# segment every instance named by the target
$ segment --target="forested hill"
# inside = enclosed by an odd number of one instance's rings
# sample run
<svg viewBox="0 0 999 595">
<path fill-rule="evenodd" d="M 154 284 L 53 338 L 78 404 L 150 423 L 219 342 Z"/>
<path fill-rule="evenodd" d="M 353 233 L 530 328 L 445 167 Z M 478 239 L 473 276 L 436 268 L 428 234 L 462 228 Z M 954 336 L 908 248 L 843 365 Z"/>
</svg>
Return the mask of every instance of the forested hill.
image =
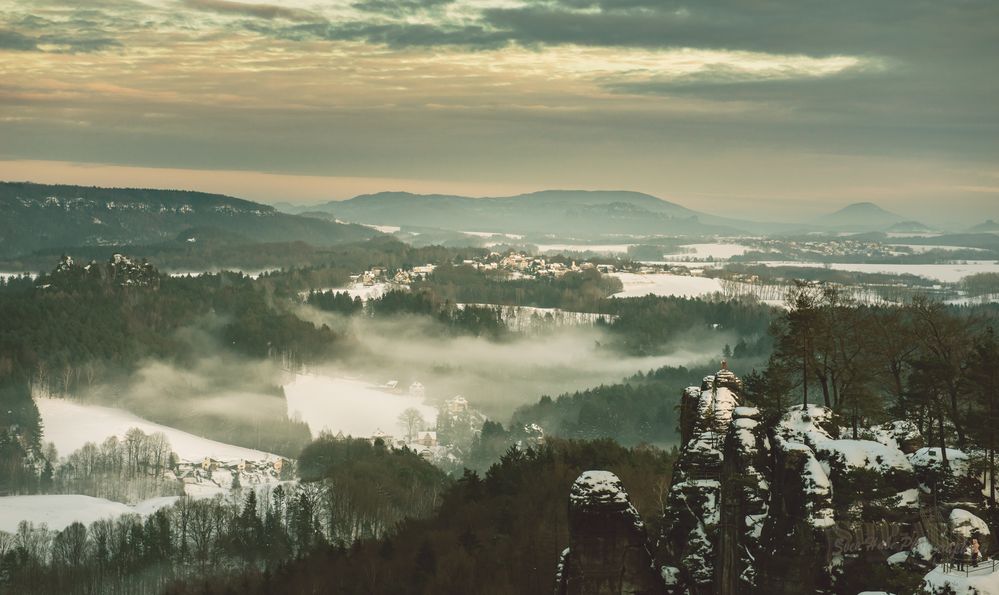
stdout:
<svg viewBox="0 0 999 595">
<path fill-rule="evenodd" d="M 227 196 L 190 191 L 111 188 L 7 182 L 0 182 L 0 257 L 8 258 L 40 250 L 64 247 L 149 244 L 176 238 L 182 231 L 195 227 L 209 227 L 250 237 L 259 242 L 303 241 L 315 245 L 329 245 L 372 237 L 377 233 L 369 228 L 280 213 L 270 206 Z"/>
</svg>

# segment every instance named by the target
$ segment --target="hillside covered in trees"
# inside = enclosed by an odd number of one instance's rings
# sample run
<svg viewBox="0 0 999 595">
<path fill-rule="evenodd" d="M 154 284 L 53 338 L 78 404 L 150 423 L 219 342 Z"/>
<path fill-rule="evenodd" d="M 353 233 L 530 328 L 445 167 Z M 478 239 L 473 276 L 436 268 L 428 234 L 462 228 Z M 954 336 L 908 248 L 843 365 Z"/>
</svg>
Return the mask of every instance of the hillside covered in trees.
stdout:
<svg viewBox="0 0 999 595">
<path fill-rule="evenodd" d="M 0 259 L 22 256 L 38 250 L 63 249 L 80 246 L 121 246 L 151 244 L 173 239 L 189 228 L 215 228 L 224 232 L 250 238 L 255 242 L 302 242 L 323 246 L 371 237 L 377 234 L 369 228 L 280 213 L 270 206 L 221 195 L 187 191 L 106 188 L 7 182 L 0 182 Z"/>
</svg>

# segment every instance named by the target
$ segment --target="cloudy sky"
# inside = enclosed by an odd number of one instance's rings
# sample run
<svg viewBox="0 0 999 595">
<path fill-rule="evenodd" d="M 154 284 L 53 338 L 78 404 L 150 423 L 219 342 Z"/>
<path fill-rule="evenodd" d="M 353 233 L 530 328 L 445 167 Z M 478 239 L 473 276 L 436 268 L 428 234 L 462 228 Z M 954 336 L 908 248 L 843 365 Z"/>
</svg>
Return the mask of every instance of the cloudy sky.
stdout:
<svg viewBox="0 0 999 595">
<path fill-rule="evenodd" d="M 499 195 L 546 188 L 628 189 L 649 192 L 694 208 L 760 217 L 795 219 L 864 199 L 924 219 L 973 222 L 999 214 L 999 3 L 994 0 L 697 0 L 409 0 L 250 2 L 225 0 L 0 0 L 0 179 L 197 188 L 265 200 L 316 201 L 381 190 Z"/>
</svg>

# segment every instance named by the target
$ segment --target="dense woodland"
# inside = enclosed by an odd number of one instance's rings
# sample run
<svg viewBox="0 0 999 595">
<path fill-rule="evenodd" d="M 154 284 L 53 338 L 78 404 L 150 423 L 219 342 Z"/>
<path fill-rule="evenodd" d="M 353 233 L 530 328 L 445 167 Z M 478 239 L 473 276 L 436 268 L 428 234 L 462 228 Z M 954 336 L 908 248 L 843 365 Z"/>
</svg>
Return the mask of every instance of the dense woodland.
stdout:
<svg viewBox="0 0 999 595">
<path fill-rule="evenodd" d="M 628 486 L 633 503 L 650 526 L 650 533 L 658 530 L 663 495 L 668 487 L 672 460 L 671 455 L 652 449 L 626 449 L 610 440 L 584 442 L 554 440 L 542 447 L 509 451 L 482 476 L 470 471 L 453 483 L 441 494 L 438 512 L 424 519 L 408 519 L 396 527 L 394 532 L 379 539 L 364 539 L 348 544 L 320 544 L 297 558 L 268 567 L 259 566 L 235 577 L 228 574 L 196 580 L 176 581 L 165 592 L 173 594 L 196 593 L 470 593 L 514 594 L 551 592 L 554 588 L 554 569 L 560 552 L 568 542 L 566 504 L 570 484 L 582 470 L 595 467 L 614 470 Z"/>
<path fill-rule="evenodd" d="M 316 246 L 327 246 L 345 242 L 362 240 L 377 235 L 374 230 L 358 225 L 349 225 L 280 213 L 271 206 L 222 195 L 188 191 L 145 189 L 124 189 L 8 182 L 0 182 L 0 258 L 27 265 L 38 262 L 31 252 L 82 246 L 116 245 L 120 246 L 140 246 L 164 242 L 193 227 L 214 228 L 224 233 L 253 238 L 255 242 L 293 242 L 304 241 Z"/>
<path fill-rule="evenodd" d="M 146 518 L 130 517 L 52 532 L 24 525 L 15 535 L 0 534 L 0 585 L 15 592 L 86 592 L 101 584 L 103 592 L 303 592 L 334 588 L 347 593 L 466 592 L 473 583 L 493 593 L 549 592 L 558 553 L 566 544 L 565 500 L 570 481 L 585 468 L 606 468 L 617 472 L 652 530 L 658 526 L 675 451 L 658 448 L 675 444 L 679 391 L 715 370 L 715 363 L 702 368 L 660 368 L 608 385 L 541 400 L 504 420 L 486 422 L 467 453 L 466 472 L 455 481 L 414 453 L 364 441 L 338 441 L 328 435 L 310 443 L 306 426 L 286 419 L 279 388 L 256 387 L 259 394 L 272 394 L 275 420 L 264 431 L 221 418 L 203 420 L 215 438 L 297 457 L 302 482 L 266 492 L 243 489 L 237 501 L 185 499 Z M 444 266 L 409 292 L 392 292 L 363 304 L 335 291 L 312 291 L 304 299 L 313 307 L 347 316 L 418 316 L 436 320 L 443 334 L 472 334 L 500 342 L 511 337 L 494 307 L 457 307 L 457 302 L 580 308 L 609 315 L 607 353 L 656 354 L 681 340 L 694 343 L 721 331 L 739 339 L 713 359 L 728 358 L 745 379 L 747 396 L 771 422 L 790 403 L 825 404 L 837 413 L 842 425 L 859 434 L 870 424 L 901 418 L 915 421 L 929 445 L 981 449 L 980 467 L 994 470 L 999 438 L 999 347 L 993 330 L 999 312 L 995 306 L 952 307 L 920 298 L 903 307 L 858 305 L 831 286 L 801 283 L 790 293 L 787 310 L 774 309 L 748 300 L 715 301 L 652 297 L 612 300 L 616 282 L 593 272 L 504 284 L 463 265 Z M 206 351 L 221 353 L 224 365 L 269 361 L 291 366 L 337 357 L 355 347 L 351 336 L 298 318 L 302 288 L 341 281 L 349 271 L 390 262 L 397 266 L 459 260 L 454 250 L 400 248 L 394 241 L 377 241 L 385 250 L 378 254 L 342 247 L 343 263 L 267 274 L 256 280 L 234 272 L 170 278 L 146 263 L 120 258 L 81 266 L 65 258 L 52 274 L 0 282 L 0 317 L 6 321 L 0 336 L 0 492 L 75 492 L 124 499 L 177 493 L 163 479 L 173 457 L 161 437 L 136 433 L 73 453 L 46 452 L 31 391 L 73 395 L 110 383 L 126 393 L 147 361 L 192 367 Z M 186 421 L 160 411 L 162 422 L 182 426 Z M 57 454 L 67 457 L 60 467 L 51 465 Z"/>
<path fill-rule="evenodd" d="M 12 473 L 0 475 L 0 492 L 30 490 L 31 470 L 14 472 L 23 456 L 37 456 L 41 443 L 41 430 L 31 391 L 64 395 L 83 394 L 94 387 L 109 385 L 125 390 L 144 361 L 163 361 L 182 367 L 195 365 L 205 350 L 221 346 L 234 358 L 274 357 L 294 363 L 328 357 L 342 339 L 328 328 L 318 327 L 274 306 L 274 301 L 248 277 L 230 273 L 177 278 L 161 275 L 149 265 L 123 259 L 83 266 L 66 259 L 55 271 L 34 281 L 16 278 L 0 287 L 0 319 L 5 320 L 0 336 L 0 438 L 0 465 L 10 466 Z M 183 416 L 179 401 L 170 406 L 148 411 L 155 420 L 202 433 L 210 429 L 216 437 L 294 457 L 310 437 L 304 424 L 287 420 L 281 390 L 258 386 L 258 392 L 272 394 L 274 403 L 259 413 L 269 416 L 268 433 L 260 434 L 230 418 L 206 416 L 195 418 Z M 195 393 L 174 395 L 175 399 L 198 398 Z"/>
<path fill-rule="evenodd" d="M 773 421 L 789 404 L 810 403 L 831 407 L 855 438 L 866 426 L 888 420 L 909 420 L 916 424 L 928 445 L 942 448 L 944 466 L 948 465 L 946 448 L 968 448 L 973 446 L 985 452 L 983 464 L 994 479 L 995 452 L 999 445 L 999 348 L 995 334 L 999 316 L 997 305 L 955 308 L 921 298 L 904 307 L 860 307 L 842 296 L 836 289 L 801 284 L 788 296 L 788 311 L 775 320 L 772 330 L 776 342 L 765 369 L 745 375 L 747 396 Z M 995 482 L 990 488 L 995 503 Z"/>
<path fill-rule="evenodd" d="M 383 444 L 322 438 L 306 447 L 298 464 L 304 470 L 302 482 L 239 491 L 236 498 L 181 499 L 143 519 L 135 515 L 94 522 L 88 527 L 76 522 L 60 532 L 23 523 L 15 534 L 0 533 L 0 589 L 13 593 L 160 593 L 171 584 L 202 576 L 258 575 L 260 571 L 275 570 L 288 561 L 347 546 L 360 539 L 379 540 L 405 518 L 413 522 L 434 513 L 446 496 L 450 482 L 443 473 L 414 453 L 404 450 L 388 450 Z"/>
</svg>

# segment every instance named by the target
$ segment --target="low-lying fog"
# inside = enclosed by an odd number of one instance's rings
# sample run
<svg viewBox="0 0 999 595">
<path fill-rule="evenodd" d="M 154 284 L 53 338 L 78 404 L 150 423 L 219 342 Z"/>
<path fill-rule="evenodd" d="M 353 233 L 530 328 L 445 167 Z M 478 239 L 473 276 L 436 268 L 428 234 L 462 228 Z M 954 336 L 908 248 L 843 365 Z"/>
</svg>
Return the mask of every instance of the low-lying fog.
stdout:
<svg viewBox="0 0 999 595">
<path fill-rule="evenodd" d="M 356 339 L 356 348 L 343 360 L 314 367 L 311 372 L 331 376 L 361 377 L 377 383 L 395 380 L 404 388 L 414 381 L 424 384 L 429 402 L 438 402 L 459 394 L 468 399 L 473 406 L 492 418 L 505 422 L 518 406 L 535 402 L 543 395 L 553 396 L 620 380 L 635 373 L 667 365 L 674 366 L 704 363 L 717 359 L 726 343 L 735 344 L 738 338 L 726 333 L 709 333 L 677 343 L 663 355 L 644 357 L 626 356 L 603 346 L 610 342 L 606 331 L 594 326 L 566 326 L 541 335 L 514 335 L 509 339 L 498 341 L 468 336 L 444 336 L 434 321 L 425 318 L 405 316 L 390 319 L 346 318 L 304 307 L 299 315 L 316 323 L 329 324 L 332 328 L 347 332 Z"/>
<path fill-rule="evenodd" d="M 610 349 L 608 332 L 595 326 L 565 326 L 541 334 L 511 335 L 503 340 L 448 335 L 436 321 L 415 316 L 375 319 L 362 316 L 344 317 L 302 306 L 298 315 L 317 324 L 326 324 L 347 336 L 337 359 L 294 370 L 282 369 L 278 362 L 252 360 L 228 354 L 203 330 L 186 329 L 177 336 L 191 345 L 192 363 L 182 367 L 155 360 L 148 361 L 123 387 L 96 387 L 90 392 L 92 401 L 125 409 L 170 424 L 172 419 L 198 434 L 216 436 L 211 419 L 229 419 L 258 434 L 279 431 L 274 424 L 287 417 L 305 422 L 313 436 L 323 429 L 355 435 L 371 435 L 376 428 L 390 434 L 398 431 L 397 417 L 402 410 L 414 405 L 432 425 L 435 406 L 459 394 L 467 398 L 473 408 L 505 424 L 518 406 L 536 402 L 543 394 L 552 396 L 619 381 L 624 377 L 666 365 L 696 365 L 716 360 L 726 343 L 735 344 L 737 336 L 709 331 L 685 339 L 656 357 L 632 357 Z M 418 380 L 425 388 L 426 400 L 405 395 L 408 387 Z M 393 392 L 384 386 L 394 380 L 399 388 Z"/>
</svg>

